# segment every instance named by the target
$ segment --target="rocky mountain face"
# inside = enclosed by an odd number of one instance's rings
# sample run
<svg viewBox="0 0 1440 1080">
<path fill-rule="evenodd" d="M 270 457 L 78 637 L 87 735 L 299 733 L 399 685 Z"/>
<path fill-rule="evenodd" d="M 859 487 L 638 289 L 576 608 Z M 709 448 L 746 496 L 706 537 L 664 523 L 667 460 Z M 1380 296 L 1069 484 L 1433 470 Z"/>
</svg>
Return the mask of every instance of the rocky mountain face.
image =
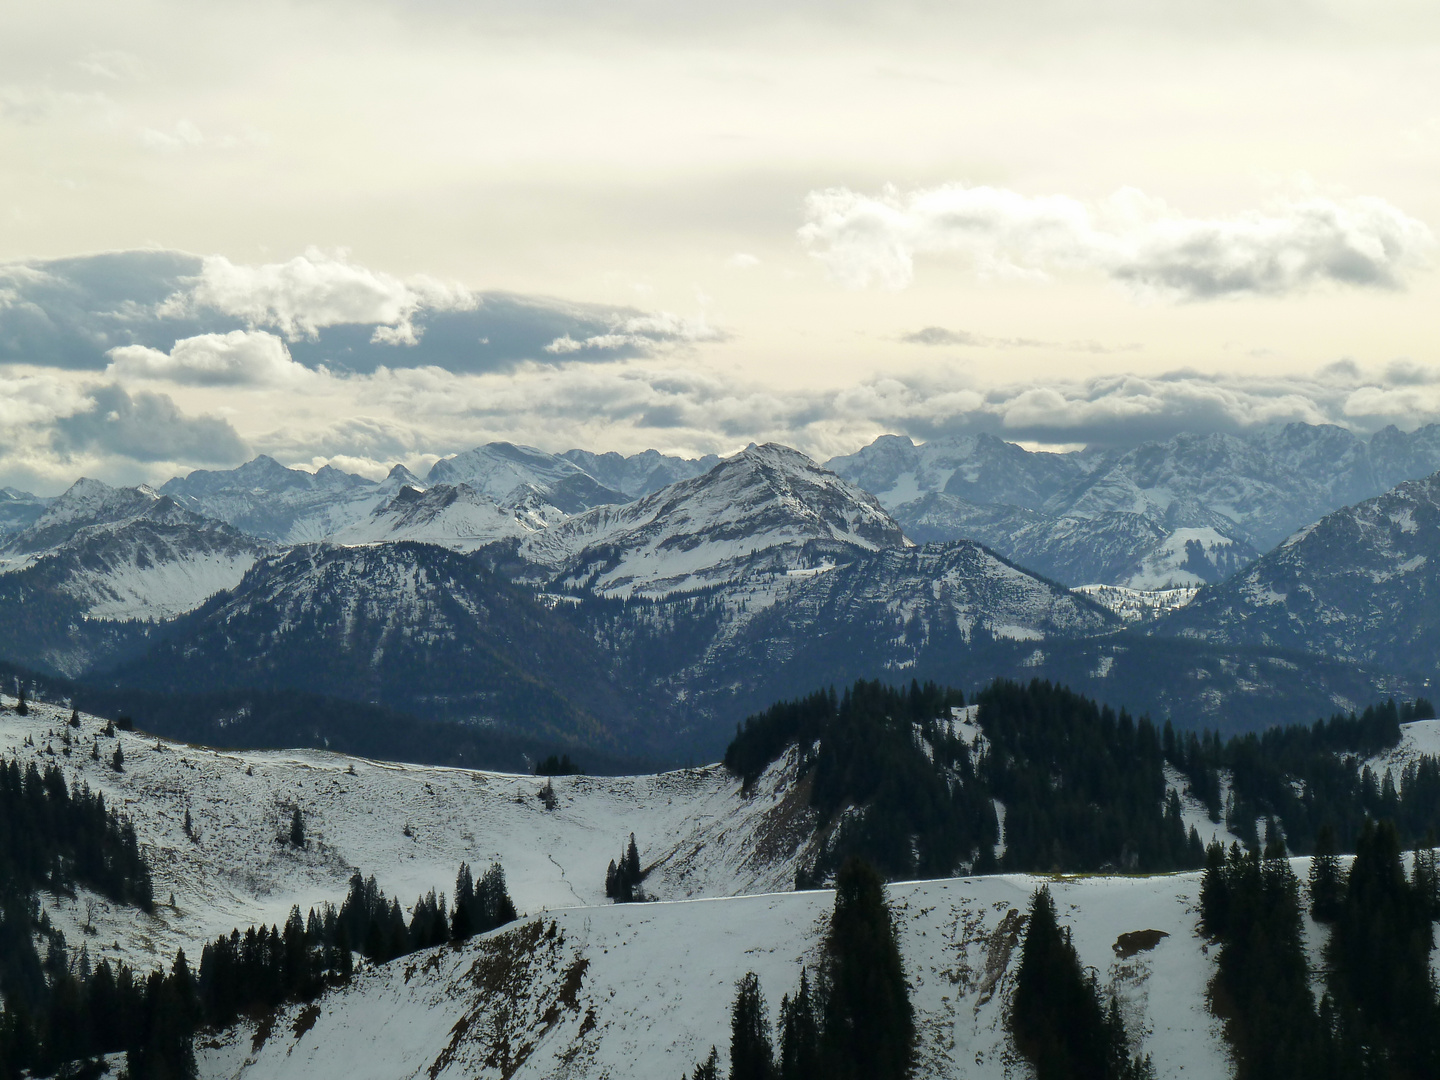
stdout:
<svg viewBox="0 0 1440 1080">
<path fill-rule="evenodd" d="M 697 459 L 687 459 L 672 455 L 665 455 L 653 449 L 627 456 L 612 452 L 598 454 L 584 450 L 574 449 L 560 455 L 578 466 L 603 485 L 632 499 L 643 497 L 671 484 L 703 474 L 719 463 L 720 457 L 710 454 Z"/>
<path fill-rule="evenodd" d="M 529 593 L 497 578 L 475 560 L 434 545 L 402 542 L 362 547 L 306 545 L 260 561 L 235 588 L 178 621 L 146 657 L 120 670 L 114 680 L 122 685 L 186 693 L 260 686 L 308 691 L 398 708 L 418 716 L 522 730 L 532 738 L 607 747 L 622 738 L 644 744 L 648 735 L 644 704 L 620 698 L 594 645 Z"/>
<path fill-rule="evenodd" d="M 254 563 L 273 547 L 218 521 L 203 518 L 148 488 L 112 488 L 94 480 L 82 480 L 53 502 L 30 527 L 8 538 L 0 564 L 0 636 L 7 659 L 62 673 L 75 674 L 102 664 L 149 635 L 149 624 L 170 619 L 201 604 L 212 595 L 235 586 Z M 146 626 L 120 625 L 138 619 Z"/>
<path fill-rule="evenodd" d="M 1240 524 L 1263 517 L 1262 462 L 1277 486 L 1277 457 L 1317 474 L 1327 455 L 1345 477 L 1409 469 L 1437 448 L 1432 435 L 1381 434 L 1365 445 L 1325 432 L 1285 429 L 1262 440 L 1182 439 L 1139 453 L 1034 454 L 984 435 L 925 445 L 889 436 L 839 464 L 900 504 L 895 520 L 876 496 L 786 446 L 755 446 L 631 501 L 580 466 L 634 489 L 702 464 L 657 455 L 553 455 L 497 443 L 440 462 L 424 482 L 398 465 L 381 484 L 332 470 L 309 474 L 262 458 L 227 473 L 197 473 L 152 492 L 81 481 L 0 546 L 0 658 L 47 671 L 169 692 L 304 690 L 557 744 L 655 756 L 717 753 L 738 718 L 779 698 L 859 678 L 928 679 L 971 688 L 996 675 L 1069 681 L 1114 705 L 1228 729 L 1315 716 L 1407 690 L 1410 671 L 1425 673 L 1426 614 L 1385 638 L 1384 604 L 1419 606 L 1429 592 L 1425 523 L 1433 509 L 1411 491 L 1388 527 L 1362 506 L 1343 536 L 1334 513 L 1310 531 L 1329 540 L 1322 560 L 1307 532 L 1236 576 L 1257 554 Z M 1055 583 L 1089 579 L 1143 584 L 1153 591 L 1104 593 L 1104 605 Z M 1191 593 L 1154 589 L 1224 580 L 1201 591 L 1193 609 L 1172 613 Z M 257 534 L 327 538 L 281 550 Z"/>
<path fill-rule="evenodd" d="M 527 447 L 497 441 L 436 462 L 427 475 L 427 483 L 465 484 L 503 506 L 512 506 L 537 496 L 564 515 L 574 515 L 595 506 L 626 502 L 627 495 L 606 487 L 579 466 L 566 458 Z"/>
<path fill-rule="evenodd" d="M 436 544 L 458 551 L 472 551 L 498 541 L 525 536 L 548 526 L 546 521 L 519 508 L 505 508 L 467 484 L 439 483 L 424 489 L 408 485 L 402 486 L 390 500 L 376 507 L 366 519 L 339 530 L 331 538 L 334 543 L 348 545 L 412 541 Z"/>
<path fill-rule="evenodd" d="M 404 484 L 423 486 L 409 471 L 398 465 L 383 484 L 327 466 L 312 473 L 282 466 L 273 459 L 263 455 L 235 469 L 222 471 L 199 470 L 166 482 L 159 490 L 194 512 L 226 522 L 255 537 L 285 544 L 314 542 L 328 538 L 341 529 L 366 518 L 376 506 L 392 497 Z"/>
<path fill-rule="evenodd" d="M 1440 429 L 1433 425 L 1405 435 L 1391 426 L 1367 442 L 1338 427 L 1295 424 L 1249 436 L 1184 434 L 1123 452 L 1088 449 L 1067 454 L 1034 453 L 987 435 L 952 437 L 917 446 L 901 436 L 885 436 L 857 453 L 827 463 L 839 473 L 875 493 L 915 540 L 978 539 L 1005 555 L 1070 585 L 1101 583 L 1143 588 L 1203 584 L 1221 580 L 1299 527 L 1342 505 L 1374 496 L 1400 480 L 1426 475 L 1440 467 Z"/>
<path fill-rule="evenodd" d="M 1440 473 L 1421 480 L 1404 482 L 1382 495 L 1329 514 L 1297 532 L 1245 570 L 1218 586 L 1202 590 L 1194 602 L 1158 624 L 1155 631 L 1234 646 L 1253 645 L 1316 653 L 1430 677 L 1440 675 L 1440 529 Z"/>
<path fill-rule="evenodd" d="M 5 538 L 30 526 L 44 511 L 51 500 L 38 497 L 33 494 L 6 487 L 0 489 L 0 545 L 4 542 Z"/>
<path fill-rule="evenodd" d="M 908 545 L 900 528 L 874 498 L 788 447 L 769 444 L 749 447 L 700 476 L 677 483 L 627 505 L 596 508 L 528 538 L 519 548 L 521 556 L 551 572 L 563 586 L 609 597 L 648 596 L 703 589 L 751 575 L 756 555 L 764 555 L 766 571 L 795 569 L 817 554 L 817 544 L 841 554 Z"/>
</svg>

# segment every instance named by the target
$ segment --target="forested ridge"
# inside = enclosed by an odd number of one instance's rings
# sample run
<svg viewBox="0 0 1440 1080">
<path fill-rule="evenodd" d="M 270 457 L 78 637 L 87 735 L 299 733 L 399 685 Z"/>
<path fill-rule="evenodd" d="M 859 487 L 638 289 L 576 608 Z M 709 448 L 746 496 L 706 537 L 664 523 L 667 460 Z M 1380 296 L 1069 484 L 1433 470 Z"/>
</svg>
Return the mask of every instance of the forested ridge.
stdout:
<svg viewBox="0 0 1440 1080">
<path fill-rule="evenodd" d="M 792 747 L 801 773 L 811 779 L 810 803 L 834 832 L 815 866 L 802 875 L 802 884 L 823 882 L 849 853 L 865 857 L 891 879 L 995 870 L 1159 872 L 1202 867 L 1206 855 L 1197 830 L 1184 827 L 1180 792 L 1166 781 L 1166 765 L 1183 777 L 1184 788 L 1253 848 L 1261 846 L 1255 820 L 1272 817 L 1296 853 L 1310 853 L 1322 826 L 1330 823 L 1342 850 L 1351 850 L 1367 819 L 1394 820 L 1406 845 L 1440 829 L 1440 759 L 1419 758 L 1397 776 L 1375 774 L 1365 760 L 1399 743 L 1402 723 L 1435 716 L 1430 702 L 1384 703 L 1354 714 L 1225 739 L 1214 733 L 1185 733 L 1116 711 L 1051 682 L 996 680 L 973 696 L 978 737 L 955 718 L 966 697 L 958 690 L 914 682 L 900 688 L 861 680 L 838 694 L 833 688 L 775 705 L 739 724 L 723 763 L 748 785 Z M 996 802 L 1005 807 L 1003 853 L 995 853 L 1001 835 Z M 1228 798 L 1221 804 L 1222 775 L 1228 783 Z"/>
</svg>

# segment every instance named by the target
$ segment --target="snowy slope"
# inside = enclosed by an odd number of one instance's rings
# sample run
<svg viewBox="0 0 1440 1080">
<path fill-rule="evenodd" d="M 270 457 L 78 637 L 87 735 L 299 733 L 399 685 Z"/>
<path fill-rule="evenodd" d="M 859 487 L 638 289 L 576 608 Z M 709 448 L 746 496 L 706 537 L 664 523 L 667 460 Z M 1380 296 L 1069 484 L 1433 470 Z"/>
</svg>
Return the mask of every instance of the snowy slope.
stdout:
<svg viewBox="0 0 1440 1080">
<path fill-rule="evenodd" d="M 576 449 L 564 452 L 561 456 L 577 465 L 604 486 L 622 493 L 632 499 L 642 497 L 678 481 L 703 474 L 719 463 L 719 457 L 711 453 L 695 460 L 664 454 L 652 449 L 627 456 L 614 452 L 598 453 Z"/>
<path fill-rule="evenodd" d="M 1388 427 L 1367 441 L 1335 426 L 1291 424 L 1244 435 L 1186 433 L 1123 451 L 1093 448 L 1064 454 L 1032 452 L 987 435 L 946 437 L 917 446 L 907 438 L 885 435 L 855 454 L 833 459 L 826 466 L 874 493 L 916 540 L 976 539 L 1026 566 L 1071 585 L 1092 581 L 1143 588 L 1211 582 L 1224 578 L 1299 527 L 1339 507 L 1377 495 L 1403 480 L 1421 478 L 1440 468 L 1440 427 L 1432 425 L 1407 434 Z M 1043 520 L 1025 522 L 1026 511 Z"/>
<path fill-rule="evenodd" d="M 97 480 L 82 478 L 47 506 L 28 527 L 10 536 L 0 546 L 0 568 L 15 568 L 28 562 L 29 558 L 64 543 L 85 527 L 126 520 L 140 514 L 160 498 L 153 489 L 143 485 L 133 488 L 114 488 Z"/>
<path fill-rule="evenodd" d="M 94 481 L 81 481 L 53 503 L 32 527 L 14 537 L 12 550 L 24 552 L 0 567 L 11 579 L 4 584 L 34 597 L 50 595 L 68 602 L 76 613 L 90 619 L 166 619 L 193 609 L 214 593 L 233 587 L 270 547 L 221 522 L 200 517 L 148 488 L 113 489 Z"/>
<path fill-rule="evenodd" d="M 39 517 L 52 500 L 40 497 L 8 487 L 0 488 L 0 544 L 7 537 L 28 527 Z"/>
<path fill-rule="evenodd" d="M 258 1079 L 343 1075 L 358 1080 L 421 1077 L 677 1077 L 718 1046 L 725 1062 L 735 981 L 754 970 L 773 1013 L 782 995 L 795 992 L 801 966 L 817 965 L 834 894 L 817 891 L 671 903 L 567 909 L 471 942 L 464 947 L 419 953 L 361 975 L 345 993 L 329 995 L 308 1012 L 296 1006 L 282 1012 L 263 1039 L 248 1024 L 203 1050 L 201 1076 Z M 1219 1021 L 1206 1010 L 1206 988 L 1215 966 L 1195 931 L 1199 875 L 1141 878 L 1040 879 L 1021 875 L 894 884 L 889 889 L 920 1035 L 918 1076 L 996 1078 L 1032 1076 L 1003 1029 L 1028 902 L 1037 885 L 1048 884 L 1081 958 L 1120 999 L 1127 1028 L 1162 1078 L 1221 1078 L 1231 1074 Z M 1158 930 L 1150 947 L 1125 956 L 1122 934 Z"/>
<path fill-rule="evenodd" d="M 522 543 L 521 554 L 540 565 L 563 573 L 569 583 L 608 596 L 659 595 L 733 581 L 743 575 L 756 552 L 775 552 L 782 568 L 800 568 L 799 553 L 806 544 L 817 541 L 865 551 L 904 546 L 909 542 L 875 499 L 790 448 L 771 444 L 751 447 L 725 460 L 702 476 L 676 483 L 640 500 L 618 507 L 597 507 Z"/>
<path fill-rule="evenodd" d="M 95 914 L 96 935 L 83 934 L 84 899 L 49 898 L 52 917 L 74 942 L 86 942 L 93 956 L 118 954 L 146 967 L 182 947 L 194 958 L 203 942 L 236 926 L 283 921 L 292 904 L 339 903 L 354 867 L 376 875 L 383 889 L 407 905 L 428 889 L 451 892 L 460 860 L 482 868 L 498 858 L 506 869 L 513 897 L 522 912 L 604 902 L 604 872 L 633 831 L 649 874 L 646 893 L 668 899 L 788 888 L 800 860 L 811 858 L 808 809 L 797 803 L 786 760 L 774 765 L 747 799 L 719 765 L 647 777 L 554 777 L 557 807 L 548 812 L 537 794 L 547 781 L 528 776 L 377 762 L 318 751 L 222 752 L 125 732 L 100 740 L 100 760 L 91 759 L 90 744 L 105 724 L 86 715 L 79 730 L 66 727 L 70 710 L 35 702 L 27 718 L 13 713 L 14 697 L 0 696 L 0 755 L 59 764 L 70 778 L 103 792 L 109 805 L 132 818 L 155 879 L 156 912 L 151 918 L 103 904 Z M 297 804 L 305 817 L 310 844 L 302 853 L 278 842 Z M 117 740 L 124 750 L 125 770 L 116 774 L 109 763 Z M 200 838 L 192 842 L 182 831 L 187 808 Z M 67 758 L 61 738 L 67 730 L 79 741 Z"/>
<path fill-rule="evenodd" d="M 1160 624 L 1157 630 L 1232 645 L 1255 644 L 1317 653 L 1429 676 L 1440 668 L 1440 617 L 1434 600 L 1440 591 L 1440 563 L 1435 558 L 1440 532 L 1440 473 L 1423 480 L 1406 482 L 1381 496 L 1332 513 L 1301 530 L 1236 577 L 1202 591 L 1195 601 Z"/>
<path fill-rule="evenodd" d="M 328 538 L 341 529 L 366 518 L 375 507 L 388 500 L 404 485 L 422 488 L 426 486 L 401 465 L 395 466 L 385 481 L 379 483 L 326 466 L 313 473 L 284 467 L 273 459 L 263 455 L 235 469 L 224 471 L 199 470 L 166 482 L 160 490 L 193 511 L 226 522 L 254 536 L 286 544 L 312 542 Z"/>
<path fill-rule="evenodd" d="M 575 514 L 596 506 L 627 501 L 627 495 L 606 487 L 574 462 L 565 457 L 549 454 L 532 447 L 496 441 L 436 462 L 427 475 L 428 483 L 466 484 L 504 506 L 513 506 L 528 497 L 539 496 L 563 515 Z"/>
<path fill-rule="evenodd" d="M 1076 587 L 1073 591 L 1083 594 L 1112 611 L 1127 622 L 1144 622 L 1156 619 L 1167 612 L 1178 609 L 1193 600 L 1198 591 L 1195 587 L 1181 587 L 1157 589 L 1137 589 L 1112 585 L 1093 584 Z"/>
<path fill-rule="evenodd" d="M 459 551 L 472 551 L 501 539 L 525 536 L 546 526 L 520 510 L 503 508 L 492 499 L 464 483 L 457 485 L 438 483 L 423 491 L 411 486 L 404 486 L 388 501 L 376 507 L 367 519 L 338 530 L 331 539 L 336 544 L 373 544 L 408 540 L 436 544 Z"/>
</svg>

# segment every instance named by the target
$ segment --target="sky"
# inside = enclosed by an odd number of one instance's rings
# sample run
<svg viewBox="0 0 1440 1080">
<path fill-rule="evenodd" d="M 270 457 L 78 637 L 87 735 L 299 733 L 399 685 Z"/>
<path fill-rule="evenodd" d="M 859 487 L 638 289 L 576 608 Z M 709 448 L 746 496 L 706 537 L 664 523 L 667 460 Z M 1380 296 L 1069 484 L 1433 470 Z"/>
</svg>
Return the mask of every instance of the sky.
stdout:
<svg viewBox="0 0 1440 1080">
<path fill-rule="evenodd" d="M 0 485 L 53 495 L 82 474 L 125 484 L 236 464 L 260 452 L 309 469 L 328 463 L 376 477 L 498 438 L 559 449 L 730 453 L 752 441 L 780 440 L 824 460 L 892 431 L 920 440 L 984 429 L 1030 446 L 1129 445 L 1186 430 L 1243 432 L 1290 421 L 1408 429 L 1440 419 L 1440 6 L 1408 0 L 1102 0 L 761 2 L 360 0 L 237 4 L 58 0 L 6 13 L 0 43 Z"/>
</svg>

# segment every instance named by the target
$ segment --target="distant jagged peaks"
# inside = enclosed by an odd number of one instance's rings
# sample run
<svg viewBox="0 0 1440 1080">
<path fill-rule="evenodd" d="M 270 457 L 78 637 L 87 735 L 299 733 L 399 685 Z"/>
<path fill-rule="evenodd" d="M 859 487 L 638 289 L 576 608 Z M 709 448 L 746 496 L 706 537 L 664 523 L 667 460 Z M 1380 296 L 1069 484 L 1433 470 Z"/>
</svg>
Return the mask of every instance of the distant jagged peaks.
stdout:
<svg viewBox="0 0 1440 1080">
<path fill-rule="evenodd" d="M 978 539 L 1005 555 L 1071 585 L 1103 583 L 1145 588 L 1205 584 L 1223 579 L 1297 528 L 1341 506 L 1375 496 L 1395 484 L 1440 470 L 1440 427 L 1433 425 L 1405 434 L 1390 426 L 1367 441 L 1340 427 L 1297 423 L 1244 436 L 1221 433 L 1183 434 L 1123 451 L 1093 447 L 1064 454 L 1030 451 L 987 434 L 945 437 L 917 446 L 907 438 L 886 435 L 855 454 L 833 459 L 828 466 L 876 494 L 916 540 Z"/>
<path fill-rule="evenodd" d="M 431 543 L 457 550 L 472 551 L 499 540 L 526 535 L 546 525 L 530 520 L 523 511 L 505 508 L 468 484 L 437 483 L 425 488 L 404 483 L 389 501 L 376 507 L 365 521 L 355 523 L 335 533 L 331 540 L 339 544 L 367 544 L 406 541 Z"/>
<path fill-rule="evenodd" d="M 1429 677 L 1440 675 L 1440 570 L 1440 472 L 1423 479 L 1406 482 L 1379 496 L 1331 513 L 1298 531 L 1242 572 L 1222 584 L 1201 592 L 1194 603 L 1159 626 L 1159 631 L 1230 645 L 1259 645 L 1325 654 Z"/>
<path fill-rule="evenodd" d="M 661 595 L 733 581 L 762 568 L 754 560 L 761 557 L 765 573 L 795 569 L 823 548 L 839 553 L 908 546 L 909 541 L 876 499 L 795 450 L 776 444 L 749 447 L 699 476 L 679 482 L 621 507 L 600 507 L 570 519 L 524 542 L 521 553 L 543 566 L 562 571 L 567 580 L 607 595 Z"/>
</svg>

